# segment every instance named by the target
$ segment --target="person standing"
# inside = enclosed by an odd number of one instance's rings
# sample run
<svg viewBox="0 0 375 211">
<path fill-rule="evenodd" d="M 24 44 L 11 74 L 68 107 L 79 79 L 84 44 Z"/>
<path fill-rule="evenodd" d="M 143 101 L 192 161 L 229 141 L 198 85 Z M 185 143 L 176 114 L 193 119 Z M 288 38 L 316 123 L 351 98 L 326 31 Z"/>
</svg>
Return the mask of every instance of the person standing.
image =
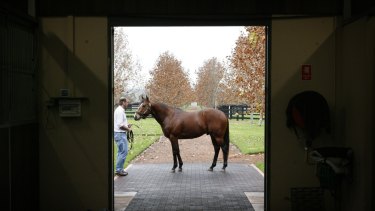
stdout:
<svg viewBox="0 0 375 211">
<path fill-rule="evenodd" d="M 129 125 L 126 116 L 125 109 L 128 105 L 128 101 L 125 97 L 121 97 L 119 101 L 119 106 L 115 109 L 114 114 L 114 140 L 117 146 L 118 152 L 117 150 L 116 167 L 115 174 L 119 176 L 125 176 L 129 174 L 123 169 L 124 165 L 128 152 L 128 147 L 127 132 L 128 132 L 132 131 L 130 123 Z"/>
</svg>

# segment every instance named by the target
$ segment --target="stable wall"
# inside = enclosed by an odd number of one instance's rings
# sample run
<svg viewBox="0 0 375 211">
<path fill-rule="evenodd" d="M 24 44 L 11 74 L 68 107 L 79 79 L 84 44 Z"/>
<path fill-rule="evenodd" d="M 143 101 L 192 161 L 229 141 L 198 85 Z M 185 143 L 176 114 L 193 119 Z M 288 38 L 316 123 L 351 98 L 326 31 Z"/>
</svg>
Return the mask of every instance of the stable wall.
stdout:
<svg viewBox="0 0 375 211">
<path fill-rule="evenodd" d="M 373 91 L 374 47 L 374 20 L 365 20 L 343 27 L 338 33 L 336 18 L 313 18 L 311 19 L 288 19 L 272 21 L 270 74 L 271 108 L 270 143 L 269 188 L 269 198 L 270 210 L 290 210 L 290 187 L 310 187 L 319 185 L 313 166 L 309 165 L 305 162 L 305 152 L 302 145 L 292 131 L 287 129 L 285 111 L 288 101 L 294 94 L 306 90 L 314 90 L 319 92 L 327 99 L 333 114 L 334 135 L 324 135 L 315 141 L 315 145 L 344 145 L 353 146 L 356 156 L 356 169 L 354 185 L 343 187 L 345 194 L 342 207 L 347 211 L 359 207 L 369 211 L 372 205 L 368 198 L 373 197 L 373 143 L 373 124 L 374 116 L 372 111 L 374 95 Z M 85 17 L 57 17 L 40 19 L 40 59 L 39 76 L 40 162 L 40 210 L 98 210 L 111 207 L 108 194 L 111 188 L 109 177 L 111 157 L 108 147 L 108 135 L 111 127 L 108 104 L 110 98 L 109 93 L 108 31 L 107 18 Z M 88 98 L 82 102 L 82 118 L 60 118 L 56 106 L 48 104 L 49 98 L 58 96 L 60 88 L 69 88 L 73 96 Z M 301 81 L 301 64 L 312 64 L 312 81 Z M 352 44 L 357 41 L 362 47 Z M 359 70 L 364 74 L 354 74 Z M 360 68 L 354 64 L 361 64 Z"/>
<path fill-rule="evenodd" d="M 270 177 L 270 190 L 269 194 L 270 206 L 270 210 L 290 210 L 291 206 L 290 197 L 290 189 L 300 187 L 319 187 L 319 182 L 315 174 L 315 165 L 309 165 L 306 161 L 306 153 L 303 142 L 297 138 L 293 131 L 286 128 L 286 110 L 289 100 L 296 94 L 308 90 L 313 90 L 318 92 L 326 98 L 331 110 L 333 110 L 335 105 L 335 18 L 312 18 L 310 19 L 287 19 L 273 20 L 271 27 L 272 32 L 271 37 L 271 47 L 270 88 L 271 92 L 270 133 L 270 159 L 268 176 Z M 333 137 L 325 134 L 313 141 L 313 146 L 318 146 L 334 144 Z M 312 80 L 301 80 L 301 65 L 309 63 L 312 67 Z"/>
<path fill-rule="evenodd" d="M 108 207 L 108 194 L 111 184 L 107 183 L 108 173 L 108 145 L 107 141 L 108 123 L 108 71 L 107 56 L 108 50 L 107 23 L 105 18 L 45 18 L 41 20 L 42 60 L 40 79 L 43 96 L 41 100 L 41 118 L 44 122 L 40 131 L 41 135 L 40 151 L 41 155 L 40 167 L 41 201 L 41 210 L 59 209 L 64 210 L 71 210 L 98 209 Z M 321 19 L 283 20 L 272 22 L 271 59 L 271 153 L 270 162 L 270 205 L 272 210 L 284 210 L 289 209 L 290 203 L 288 199 L 290 188 L 295 187 L 317 186 L 318 182 L 314 174 L 314 167 L 306 164 L 304 150 L 293 133 L 285 127 L 285 110 L 289 99 L 298 92 L 309 89 L 313 89 L 323 94 L 332 106 L 334 99 L 334 38 L 333 34 L 334 22 L 331 17 Z M 59 88 L 68 88 L 73 92 L 73 96 L 89 98 L 87 102 L 83 102 L 82 118 L 60 118 L 55 107 L 46 110 L 46 101 L 51 97 L 58 96 Z M 311 64 L 313 68 L 313 81 L 301 81 L 300 68 L 301 64 Z"/>
<path fill-rule="evenodd" d="M 354 152 L 353 171 L 353 182 L 345 180 L 342 185 L 343 194 L 341 207 L 343 211 L 360 210 L 374 210 L 374 162 L 375 158 L 374 129 L 374 111 L 375 87 L 374 83 L 375 71 L 375 17 L 364 17 L 351 23 L 338 27 L 337 34 L 337 87 L 336 96 L 337 108 L 336 117 L 337 139 L 346 146 L 352 148 Z"/>
<path fill-rule="evenodd" d="M 109 70 L 108 53 L 108 41 L 107 18 L 85 17 L 58 17 L 54 18 L 40 18 L 40 51 L 39 56 L 40 62 L 38 78 L 39 84 L 39 98 L 40 142 L 39 146 L 40 158 L 40 210 L 102 210 L 110 207 L 108 197 L 111 186 L 108 175 L 110 171 L 108 150 L 109 110 L 108 105 L 109 99 L 108 74 Z M 72 97 L 86 97 L 82 102 L 82 117 L 60 117 L 57 105 L 50 101 L 51 98 L 60 96 L 60 88 L 69 88 Z"/>
<path fill-rule="evenodd" d="M 272 20 L 271 57 L 271 123 L 270 164 L 269 168 L 270 184 L 270 210 L 290 210 L 290 187 L 308 187 L 319 186 L 314 167 L 308 165 L 305 161 L 305 154 L 302 144 L 297 139 L 293 132 L 287 129 L 285 125 L 285 109 L 289 100 L 295 93 L 310 89 L 320 92 L 327 100 L 332 112 L 332 123 L 333 133 L 329 135 L 324 135 L 315 141 L 315 147 L 324 146 L 340 146 L 353 148 L 354 153 L 352 181 L 345 177 L 340 185 L 342 192 L 338 196 L 339 203 L 336 205 L 332 197 L 326 196 L 328 210 L 373 210 L 375 185 L 373 180 L 374 176 L 374 103 L 375 95 L 374 91 L 375 65 L 375 21 L 373 17 L 366 17 L 349 22 L 336 18 L 326 18 L 283 20 Z M 301 81 L 301 64 L 312 64 L 312 81 Z"/>
</svg>

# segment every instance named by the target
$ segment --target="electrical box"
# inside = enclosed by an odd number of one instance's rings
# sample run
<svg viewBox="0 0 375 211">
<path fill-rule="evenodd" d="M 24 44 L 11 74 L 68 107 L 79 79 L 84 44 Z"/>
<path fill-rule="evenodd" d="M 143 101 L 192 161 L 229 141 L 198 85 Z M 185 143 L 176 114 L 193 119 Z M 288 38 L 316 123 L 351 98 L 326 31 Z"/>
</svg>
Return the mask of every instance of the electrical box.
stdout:
<svg viewBox="0 0 375 211">
<path fill-rule="evenodd" d="M 62 117 L 80 117 L 81 115 L 81 100 L 79 99 L 60 99 L 59 102 L 59 115 Z"/>
</svg>

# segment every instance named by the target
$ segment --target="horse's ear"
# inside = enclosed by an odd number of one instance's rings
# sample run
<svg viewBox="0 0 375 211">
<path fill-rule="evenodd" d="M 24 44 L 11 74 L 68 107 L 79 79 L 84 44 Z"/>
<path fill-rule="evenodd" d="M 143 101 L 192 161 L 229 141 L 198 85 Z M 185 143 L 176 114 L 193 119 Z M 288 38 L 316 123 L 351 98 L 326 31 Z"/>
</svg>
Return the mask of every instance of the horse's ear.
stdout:
<svg viewBox="0 0 375 211">
<path fill-rule="evenodd" d="M 146 100 L 149 101 L 149 99 L 147 95 L 146 96 Z"/>
</svg>

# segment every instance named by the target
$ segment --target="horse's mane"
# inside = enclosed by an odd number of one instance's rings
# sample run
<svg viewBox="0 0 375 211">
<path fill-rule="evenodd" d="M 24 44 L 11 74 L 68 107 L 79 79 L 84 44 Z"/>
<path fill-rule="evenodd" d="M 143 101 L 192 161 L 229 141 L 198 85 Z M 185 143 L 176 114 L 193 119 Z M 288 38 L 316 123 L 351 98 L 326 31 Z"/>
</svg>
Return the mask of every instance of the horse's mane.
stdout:
<svg viewBox="0 0 375 211">
<path fill-rule="evenodd" d="M 178 107 L 174 107 L 175 109 L 181 111 L 185 111 L 183 110 L 182 109 Z"/>
<path fill-rule="evenodd" d="M 157 102 L 153 103 L 150 104 L 158 104 L 161 108 L 165 109 L 169 108 L 179 111 L 183 112 L 184 111 L 180 108 L 168 105 L 168 104 L 161 102 Z"/>
</svg>

